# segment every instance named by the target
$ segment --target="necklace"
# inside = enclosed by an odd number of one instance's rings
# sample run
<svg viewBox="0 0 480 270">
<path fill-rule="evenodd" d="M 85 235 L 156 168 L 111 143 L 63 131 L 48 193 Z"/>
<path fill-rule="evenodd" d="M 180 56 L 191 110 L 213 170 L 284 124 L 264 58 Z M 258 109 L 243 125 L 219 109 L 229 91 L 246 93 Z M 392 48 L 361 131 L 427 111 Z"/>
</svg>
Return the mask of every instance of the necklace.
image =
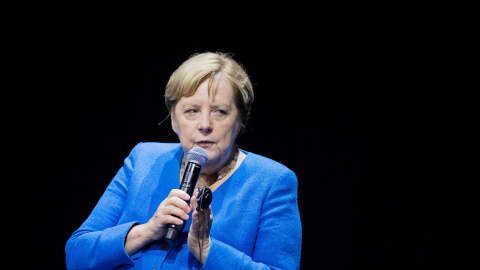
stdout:
<svg viewBox="0 0 480 270">
<path fill-rule="evenodd" d="M 219 172 L 219 175 L 217 176 L 217 180 L 219 180 L 223 178 L 224 177 L 229 174 L 236 165 L 236 163 L 238 159 L 238 154 L 237 152 L 227 168 L 222 168 Z M 224 170 L 225 169 L 225 171 L 220 174 L 220 171 Z"/>
<path fill-rule="evenodd" d="M 210 185 L 218 181 L 226 176 L 235 168 L 238 158 L 238 149 L 236 146 L 232 152 L 233 157 L 230 162 L 228 166 L 225 166 L 217 172 L 217 175 L 212 175 L 207 178 L 210 178 L 211 180 L 207 182 L 212 182 L 208 185 Z M 182 175 L 185 168 L 186 158 L 186 157 L 183 157 L 181 163 L 181 173 Z"/>
</svg>

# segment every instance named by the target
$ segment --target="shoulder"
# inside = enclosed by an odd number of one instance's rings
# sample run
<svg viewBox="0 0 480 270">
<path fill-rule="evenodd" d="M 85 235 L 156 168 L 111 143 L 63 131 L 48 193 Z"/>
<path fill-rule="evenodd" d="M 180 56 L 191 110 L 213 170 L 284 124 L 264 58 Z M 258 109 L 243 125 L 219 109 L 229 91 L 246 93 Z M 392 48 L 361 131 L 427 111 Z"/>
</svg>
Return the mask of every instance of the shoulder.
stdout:
<svg viewBox="0 0 480 270">
<path fill-rule="evenodd" d="M 255 194 L 255 196 L 265 196 L 263 200 L 265 202 L 269 198 L 276 198 L 276 200 L 282 200 L 286 198 L 291 202 L 295 202 L 296 200 L 298 185 L 297 177 L 293 170 L 292 170 L 285 165 L 279 162 L 258 154 L 248 152 L 242 164 L 244 166 L 239 170 L 242 177 L 241 180 L 242 190 L 249 194 Z"/>
<path fill-rule="evenodd" d="M 276 179 L 281 176 L 286 178 L 290 178 L 296 181 L 296 176 L 294 172 L 289 168 L 283 164 L 279 162 L 266 157 L 261 155 L 250 152 L 244 151 L 247 155 L 243 162 L 245 165 L 248 174 L 253 174 L 265 176 L 275 176 Z"/>
<path fill-rule="evenodd" d="M 261 155 L 250 152 L 244 151 L 244 152 L 248 153 L 244 161 L 248 166 L 256 169 L 267 170 L 271 170 L 273 169 L 280 172 L 290 172 L 294 172 L 291 170 L 286 166 L 279 162 L 266 157 Z"/>
</svg>

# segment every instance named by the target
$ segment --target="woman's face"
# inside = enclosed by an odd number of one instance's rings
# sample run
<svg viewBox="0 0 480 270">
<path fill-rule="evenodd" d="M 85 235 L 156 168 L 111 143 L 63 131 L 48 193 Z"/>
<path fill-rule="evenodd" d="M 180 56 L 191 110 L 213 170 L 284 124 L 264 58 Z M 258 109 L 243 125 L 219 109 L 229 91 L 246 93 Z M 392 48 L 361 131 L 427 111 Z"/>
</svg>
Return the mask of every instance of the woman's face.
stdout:
<svg viewBox="0 0 480 270">
<path fill-rule="evenodd" d="M 193 96 L 180 98 L 174 108 L 172 116 L 172 128 L 179 138 L 185 154 L 194 147 L 201 147 L 205 149 L 208 155 L 208 161 L 201 173 L 212 174 L 219 171 L 225 164 L 230 156 L 237 135 L 240 129 L 240 124 L 238 120 L 238 112 L 233 99 L 233 90 L 229 82 L 225 80 L 220 80 L 215 96 L 209 96 L 208 91 L 208 79 L 198 87 L 198 89 Z"/>
</svg>

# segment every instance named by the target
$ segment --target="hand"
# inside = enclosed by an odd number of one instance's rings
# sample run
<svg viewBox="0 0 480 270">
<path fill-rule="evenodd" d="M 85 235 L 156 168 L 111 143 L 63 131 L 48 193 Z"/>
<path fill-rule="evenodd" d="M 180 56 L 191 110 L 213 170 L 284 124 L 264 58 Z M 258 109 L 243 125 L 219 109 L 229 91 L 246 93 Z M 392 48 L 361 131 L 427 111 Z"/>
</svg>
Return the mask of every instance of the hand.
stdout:
<svg viewBox="0 0 480 270">
<path fill-rule="evenodd" d="M 168 197 L 160 204 L 152 218 L 146 223 L 133 226 L 128 233 L 125 242 L 125 251 L 130 256 L 134 254 L 148 244 L 163 237 L 166 233 L 166 225 L 172 223 L 172 224 L 181 225 L 183 221 L 189 218 L 188 214 L 191 210 L 187 202 L 191 197 L 185 192 L 178 189 L 174 189 L 170 193 Z"/>
<path fill-rule="evenodd" d="M 204 264 L 209 252 L 211 242 L 210 235 L 210 231 L 212 224 L 213 220 L 213 216 L 211 206 L 206 209 L 200 209 L 200 211 L 196 211 L 197 205 L 196 198 L 197 198 L 199 191 L 196 189 L 190 203 L 190 208 L 194 210 L 192 217 L 192 224 L 191 224 L 187 242 L 189 250 L 197 259 L 201 264 Z"/>
<path fill-rule="evenodd" d="M 191 210 L 187 202 L 191 197 L 185 192 L 181 190 L 177 189 L 173 189 L 170 193 L 168 197 L 160 204 L 152 218 L 145 224 L 148 229 L 153 240 L 157 240 L 163 237 L 166 233 L 166 228 L 167 224 L 182 225 L 184 220 L 186 220 L 189 218 L 189 214 Z"/>
</svg>

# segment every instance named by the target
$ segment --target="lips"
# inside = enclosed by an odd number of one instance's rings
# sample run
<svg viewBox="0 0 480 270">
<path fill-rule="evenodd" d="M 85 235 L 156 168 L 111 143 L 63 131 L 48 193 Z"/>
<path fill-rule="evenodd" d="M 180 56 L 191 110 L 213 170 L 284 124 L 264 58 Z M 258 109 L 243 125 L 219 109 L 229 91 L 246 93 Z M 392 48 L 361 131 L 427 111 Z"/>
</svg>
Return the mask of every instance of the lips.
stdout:
<svg viewBox="0 0 480 270">
<path fill-rule="evenodd" d="M 203 148 L 207 148 L 213 145 L 215 143 L 211 141 L 202 140 L 204 141 L 199 141 L 195 143 L 197 145 Z"/>
</svg>

